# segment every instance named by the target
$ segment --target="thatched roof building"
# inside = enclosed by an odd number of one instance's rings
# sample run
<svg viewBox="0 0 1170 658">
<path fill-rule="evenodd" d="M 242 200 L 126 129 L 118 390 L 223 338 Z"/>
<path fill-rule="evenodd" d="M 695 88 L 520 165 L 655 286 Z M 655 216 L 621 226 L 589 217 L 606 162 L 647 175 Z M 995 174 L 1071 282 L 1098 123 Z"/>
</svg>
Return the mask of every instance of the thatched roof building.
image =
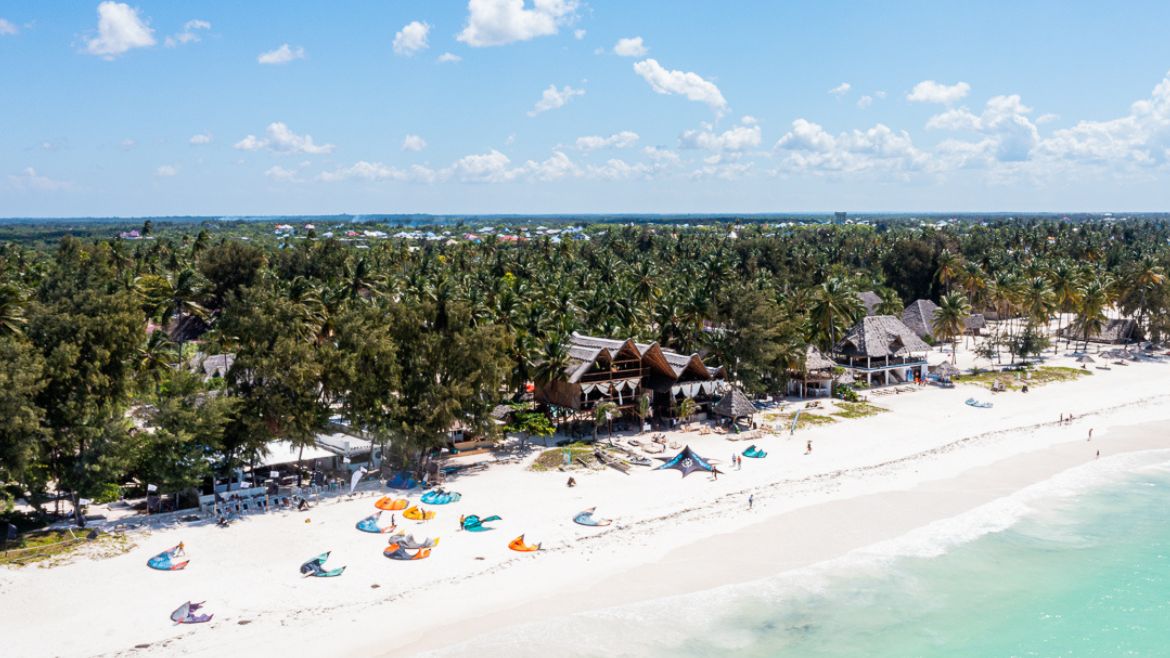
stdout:
<svg viewBox="0 0 1170 658">
<path fill-rule="evenodd" d="M 738 387 L 732 387 L 712 406 L 712 413 L 735 420 L 754 416 L 757 410 L 748 397 Z"/>
<path fill-rule="evenodd" d="M 878 306 L 880 305 L 882 301 L 880 296 L 875 291 L 864 291 L 857 294 L 866 311 L 866 315 L 874 315 Z"/>
<path fill-rule="evenodd" d="M 568 350 L 569 362 L 562 377 L 535 390 L 536 401 L 576 410 L 587 409 L 602 401 L 612 401 L 625 408 L 632 408 L 638 396 L 652 394 L 652 403 L 656 410 L 666 411 L 673 407 L 675 401 L 685 397 L 706 403 L 723 390 L 724 371 L 720 368 L 708 366 L 698 353 L 686 355 L 662 349 L 657 343 L 638 343 L 631 339 L 619 340 L 587 336 L 575 333 L 571 336 Z"/>
<path fill-rule="evenodd" d="M 850 329 L 835 347 L 835 352 L 850 357 L 866 357 L 877 358 L 929 351 L 930 347 L 911 329 L 901 319 L 888 315 L 867 316 Z"/>
<path fill-rule="evenodd" d="M 1119 318 L 1109 320 L 1099 332 L 1091 332 L 1088 337 L 1088 341 L 1103 343 L 1127 343 L 1140 337 L 1135 319 Z M 1059 329 L 1058 336 L 1072 340 L 1084 340 L 1084 331 L 1075 324 Z"/>
<path fill-rule="evenodd" d="M 804 364 L 804 370 L 809 372 L 821 370 L 832 369 L 836 364 L 830 359 L 824 356 L 823 353 L 814 345 L 810 344 L 806 346 Z"/>
<path fill-rule="evenodd" d="M 906 306 L 902 315 L 902 322 L 921 338 L 928 336 L 937 336 L 935 325 L 935 315 L 939 308 L 932 300 L 919 299 Z"/>
</svg>

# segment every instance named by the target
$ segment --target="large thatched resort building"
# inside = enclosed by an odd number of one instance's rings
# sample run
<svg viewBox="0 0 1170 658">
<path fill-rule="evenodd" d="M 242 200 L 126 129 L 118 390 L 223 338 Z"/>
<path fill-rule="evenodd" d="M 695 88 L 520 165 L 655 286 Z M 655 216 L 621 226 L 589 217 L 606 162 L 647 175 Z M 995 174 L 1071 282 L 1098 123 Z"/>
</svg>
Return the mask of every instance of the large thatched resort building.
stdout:
<svg viewBox="0 0 1170 658">
<path fill-rule="evenodd" d="M 638 397 L 649 397 L 652 415 L 656 417 L 671 417 L 682 399 L 694 399 L 698 412 L 707 411 L 726 389 L 723 368 L 707 366 L 698 354 L 685 355 L 662 349 L 657 343 L 638 343 L 632 340 L 618 340 L 586 336 L 574 332 L 569 340 L 569 363 L 562 376 L 546 385 L 536 386 L 535 401 L 573 412 L 589 411 L 604 402 L 613 402 L 621 413 L 636 415 Z"/>
<path fill-rule="evenodd" d="M 873 315 L 865 317 L 850 329 L 835 346 L 833 352 L 834 361 L 852 375 L 853 379 L 870 387 L 912 382 L 927 375 L 926 355 L 930 348 L 922 339 L 899 318 L 888 315 Z"/>
</svg>

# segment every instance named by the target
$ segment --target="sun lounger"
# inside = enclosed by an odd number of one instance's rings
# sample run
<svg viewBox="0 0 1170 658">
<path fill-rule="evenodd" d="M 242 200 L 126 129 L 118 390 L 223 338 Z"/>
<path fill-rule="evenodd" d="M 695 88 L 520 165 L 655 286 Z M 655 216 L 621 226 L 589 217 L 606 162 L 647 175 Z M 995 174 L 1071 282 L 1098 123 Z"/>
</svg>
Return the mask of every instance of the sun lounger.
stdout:
<svg viewBox="0 0 1170 658">
<path fill-rule="evenodd" d="M 650 443 L 643 447 L 643 451 L 650 454 L 659 454 L 665 452 L 665 446 L 661 444 L 657 443 Z"/>
</svg>

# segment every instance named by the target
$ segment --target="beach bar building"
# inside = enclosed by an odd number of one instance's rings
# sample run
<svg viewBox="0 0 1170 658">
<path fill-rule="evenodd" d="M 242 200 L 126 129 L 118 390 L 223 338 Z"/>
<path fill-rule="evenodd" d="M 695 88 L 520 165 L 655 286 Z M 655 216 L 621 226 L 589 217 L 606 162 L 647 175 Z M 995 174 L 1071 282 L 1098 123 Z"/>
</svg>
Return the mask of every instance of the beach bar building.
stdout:
<svg viewBox="0 0 1170 658">
<path fill-rule="evenodd" d="M 834 376 L 834 369 L 837 365 L 834 361 L 824 356 L 822 352 L 812 344 L 806 346 L 802 369 L 798 371 L 790 371 L 788 382 L 788 395 L 797 396 L 801 398 L 814 397 L 828 397 L 832 395 L 832 388 Z"/>
<path fill-rule="evenodd" d="M 851 373 L 854 379 L 869 386 L 880 386 L 909 382 L 925 377 L 927 370 L 926 354 L 930 348 L 922 339 L 899 318 L 888 315 L 866 316 L 850 329 L 834 348 L 833 357 L 837 364 Z"/>
<path fill-rule="evenodd" d="M 694 399 L 701 411 L 708 411 L 710 406 L 725 390 L 724 373 L 721 368 L 707 366 L 698 354 L 685 355 L 662 349 L 657 343 L 637 343 L 631 339 L 618 340 L 586 336 L 573 332 L 569 346 L 569 364 L 562 376 L 544 386 L 536 386 L 535 401 L 578 412 L 591 410 L 601 402 L 611 402 L 617 405 L 619 413 L 634 412 L 640 396 L 650 396 L 653 416 L 670 417 L 679 402 L 686 398 Z"/>
</svg>

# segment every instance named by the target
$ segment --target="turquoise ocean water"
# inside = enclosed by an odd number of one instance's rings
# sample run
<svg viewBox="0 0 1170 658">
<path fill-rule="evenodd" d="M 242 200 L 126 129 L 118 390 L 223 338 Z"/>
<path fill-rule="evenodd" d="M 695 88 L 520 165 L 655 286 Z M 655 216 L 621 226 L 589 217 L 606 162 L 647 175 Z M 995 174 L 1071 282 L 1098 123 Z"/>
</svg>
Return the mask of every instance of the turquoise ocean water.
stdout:
<svg viewBox="0 0 1170 658">
<path fill-rule="evenodd" d="M 517 655 L 696 657 L 702 656 L 787 657 L 865 656 L 869 657 L 1170 656 L 1170 452 L 1160 451 L 1121 456 L 1089 464 L 957 517 L 941 521 L 897 539 L 798 572 L 743 585 L 542 622 L 509 630 L 451 650 L 451 654 Z"/>
</svg>

